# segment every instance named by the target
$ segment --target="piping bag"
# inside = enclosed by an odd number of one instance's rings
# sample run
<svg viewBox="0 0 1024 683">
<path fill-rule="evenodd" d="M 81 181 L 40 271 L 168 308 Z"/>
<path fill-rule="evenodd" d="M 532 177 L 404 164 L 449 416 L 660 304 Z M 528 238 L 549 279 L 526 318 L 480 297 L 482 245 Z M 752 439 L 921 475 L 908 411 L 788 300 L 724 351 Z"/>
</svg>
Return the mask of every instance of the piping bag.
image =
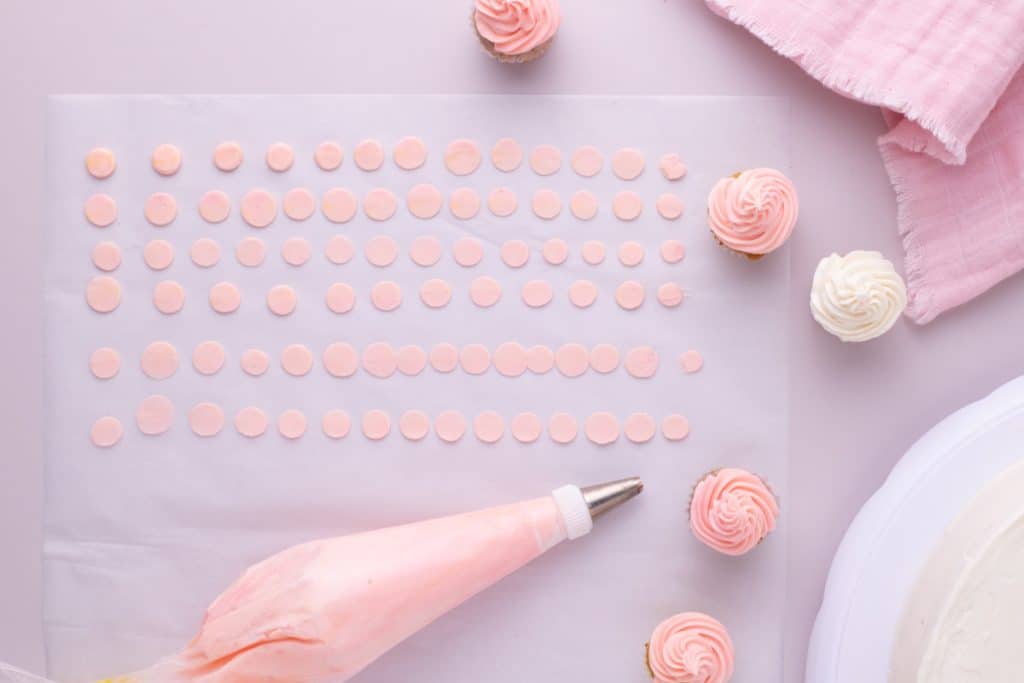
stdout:
<svg viewBox="0 0 1024 683">
<path fill-rule="evenodd" d="M 252 566 L 208 607 L 198 634 L 181 653 L 140 672 L 107 680 L 101 683 L 311 683 L 347 681 L 387 651 L 440 616 L 568 538 L 573 540 L 590 532 L 595 518 L 640 493 L 644 484 L 636 477 L 587 487 L 563 486 L 545 497 L 468 513 L 296 545 Z M 0 666 L 0 680 L 23 681 L 13 670 Z"/>
</svg>

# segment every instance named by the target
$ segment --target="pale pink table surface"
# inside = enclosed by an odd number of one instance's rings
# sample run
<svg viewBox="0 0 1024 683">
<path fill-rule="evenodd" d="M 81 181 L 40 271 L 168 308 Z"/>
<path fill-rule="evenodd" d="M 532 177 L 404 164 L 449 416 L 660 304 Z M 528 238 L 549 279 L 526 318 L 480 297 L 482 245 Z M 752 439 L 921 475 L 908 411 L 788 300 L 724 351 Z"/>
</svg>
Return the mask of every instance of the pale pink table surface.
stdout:
<svg viewBox="0 0 1024 683">
<path fill-rule="evenodd" d="M 0 658 L 34 670 L 42 666 L 40 613 L 41 403 L 41 281 L 45 95 L 53 93 L 304 93 L 409 92 L 737 95 L 789 95 L 793 103 L 793 175 L 802 196 L 801 226 L 791 244 L 793 285 L 789 302 L 791 346 L 791 479 L 785 507 L 791 531 L 786 683 L 801 681 L 806 644 L 833 552 L 850 520 L 906 448 L 938 419 L 1024 371 L 1024 280 L 1018 278 L 921 330 L 903 322 L 886 338 L 862 346 L 843 346 L 820 330 L 807 314 L 807 286 L 818 258 L 834 250 L 878 249 L 897 260 L 901 252 L 895 229 L 895 202 L 873 140 L 884 129 L 878 111 L 833 95 L 742 31 L 709 14 L 700 0 L 562 0 L 566 19 L 557 44 L 542 61 L 525 69 L 499 65 L 482 56 L 468 27 L 469 3 L 463 0 L 298 0 L 288 3 L 229 0 L 65 2 L 40 0 L 0 5 L 0 99 L 5 158 L 0 167 L 0 280 L 4 294 L 0 299 L 0 429 L 5 441 L 0 471 Z"/>
</svg>

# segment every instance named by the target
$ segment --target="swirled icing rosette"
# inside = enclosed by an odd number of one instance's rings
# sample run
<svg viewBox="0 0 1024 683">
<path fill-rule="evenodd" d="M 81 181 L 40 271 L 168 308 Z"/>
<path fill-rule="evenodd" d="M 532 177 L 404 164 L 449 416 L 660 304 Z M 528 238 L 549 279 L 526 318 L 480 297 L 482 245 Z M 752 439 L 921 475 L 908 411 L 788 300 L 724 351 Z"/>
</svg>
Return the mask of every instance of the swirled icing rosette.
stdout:
<svg viewBox="0 0 1024 683">
<path fill-rule="evenodd" d="M 779 508 L 776 498 L 767 485 L 756 475 L 739 468 L 724 468 L 708 474 L 698 482 L 693 491 L 689 509 L 690 525 L 692 531 L 698 539 L 710 547 L 725 554 L 735 556 L 743 555 L 758 545 L 776 526 Z"/>
<path fill-rule="evenodd" d="M 713 188 L 708 198 L 709 224 L 714 237 L 724 246 L 735 252 L 756 259 L 781 247 L 792 233 L 798 217 L 799 205 L 796 189 L 790 180 L 779 171 L 769 168 L 754 168 L 719 180 Z"/>
<path fill-rule="evenodd" d="M 544 52 L 557 31 L 561 20 L 561 11 L 557 0 L 475 0 L 473 23 L 480 41 L 491 55 L 504 62 L 528 62 L 540 56 Z"/>
<path fill-rule="evenodd" d="M 731 679 L 734 668 L 734 649 L 730 638 L 724 626 L 714 618 L 700 612 L 685 612 L 673 616 L 661 622 L 654 630 L 647 646 L 647 664 L 649 672 L 656 683 L 725 683 Z"/>
<path fill-rule="evenodd" d="M 825 330 L 845 342 L 863 342 L 882 335 L 892 327 L 907 306 L 907 294 L 904 282 L 891 263 L 878 252 L 857 250 L 842 256 L 834 253 L 820 261 L 814 274 L 810 297 L 810 306 L 813 317 Z"/>
</svg>

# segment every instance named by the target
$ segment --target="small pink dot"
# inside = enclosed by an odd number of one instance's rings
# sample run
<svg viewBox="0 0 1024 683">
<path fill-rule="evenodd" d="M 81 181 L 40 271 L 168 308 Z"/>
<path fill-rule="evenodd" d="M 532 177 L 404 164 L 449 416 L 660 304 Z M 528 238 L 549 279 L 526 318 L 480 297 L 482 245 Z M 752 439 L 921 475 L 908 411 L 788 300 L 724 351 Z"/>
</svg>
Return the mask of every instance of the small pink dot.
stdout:
<svg viewBox="0 0 1024 683">
<path fill-rule="evenodd" d="M 689 373 L 695 373 L 701 370 L 703 366 L 703 359 L 701 354 L 695 350 L 687 350 L 680 356 L 680 365 L 684 372 Z"/>
<path fill-rule="evenodd" d="M 86 217 L 89 222 L 98 227 L 106 227 L 113 223 L 117 217 L 117 205 L 114 199 L 109 195 L 100 193 L 92 195 L 85 203 L 84 212 Z"/>
<path fill-rule="evenodd" d="M 293 440 L 302 437 L 305 433 L 307 426 L 307 421 L 305 415 L 297 409 L 287 409 L 278 416 L 277 423 L 277 427 L 280 434 L 286 438 Z"/>
<path fill-rule="evenodd" d="M 177 207 L 175 199 L 170 194 L 162 192 L 158 192 L 150 195 L 145 202 L 144 211 L 145 218 L 154 226 L 161 227 L 168 225 L 176 219 L 177 211 Z"/>
<path fill-rule="evenodd" d="M 117 269 L 121 263 L 121 252 L 120 248 L 116 243 L 108 241 L 97 243 L 92 251 L 92 259 L 93 263 L 98 269 L 106 272 L 110 272 Z"/>
<path fill-rule="evenodd" d="M 90 437 L 93 444 L 99 447 L 104 448 L 112 447 L 118 443 L 123 435 L 123 427 L 119 420 L 110 416 L 106 416 L 98 419 L 93 425 L 90 432 Z"/>
<path fill-rule="evenodd" d="M 149 241 L 143 251 L 143 257 L 146 264 L 151 270 L 163 270 L 170 266 L 174 258 L 174 249 L 170 242 L 160 239 Z"/>
<path fill-rule="evenodd" d="M 151 161 L 152 168 L 159 174 L 163 176 L 170 176 L 176 174 L 180 168 L 182 159 L 181 151 L 176 146 L 169 144 L 161 144 L 155 148 L 152 154 Z"/>
<path fill-rule="evenodd" d="M 282 142 L 276 142 L 269 146 L 266 153 L 266 163 L 269 168 L 276 172 L 284 172 L 288 170 L 292 167 L 294 160 L 294 152 L 291 146 Z"/>
<path fill-rule="evenodd" d="M 207 222 L 216 224 L 222 222 L 227 219 L 230 214 L 231 202 L 229 196 L 224 192 L 220 190 L 212 190 L 205 193 L 200 199 L 198 206 L 198 211 L 201 217 Z"/>
<path fill-rule="evenodd" d="M 389 415 L 383 411 L 379 410 L 370 410 L 364 414 L 362 422 L 362 430 L 365 437 L 371 440 L 380 440 L 385 438 L 390 433 L 391 425 Z"/>
<path fill-rule="evenodd" d="M 314 160 L 318 167 L 325 171 L 332 171 L 340 167 L 344 157 L 343 151 L 340 145 L 334 141 L 326 141 L 319 144 L 314 153 Z"/>
<path fill-rule="evenodd" d="M 213 153 L 213 162 L 216 168 L 224 172 L 230 172 L 236 170 L 242 163 L 244 156 L 241 146 L 237 142 L 229 141 L 218 144 Z"/>
<path fill-rule="evenodd" d="M 162 313 L 169 315 L 177 313 L 183 308 L 185 297 L 185 293 L 182 287 L 178 282 L 171 280 L 160 281 L 154 288 L 153 299 L 154 306 Z"/>
<path fill-rule="evenodd" d="M 351 423 L 350 417 L 348 413 L 339 409 L 333 409 L 325 412 L 322 422 L 322 428 L 325 435 L 332 439 L 341 439 L 348 435 L 350 431 Z"/>
<path fill-rule="evenodd" d="M 297 304 L 297 297 L 294 290 L 290 287 L 286 285 L 276 285 L 268 292 L 266 300 L 268 308 L 276 315 L 281 316 L 287 316 L 294 312 Z"/>
</svg>

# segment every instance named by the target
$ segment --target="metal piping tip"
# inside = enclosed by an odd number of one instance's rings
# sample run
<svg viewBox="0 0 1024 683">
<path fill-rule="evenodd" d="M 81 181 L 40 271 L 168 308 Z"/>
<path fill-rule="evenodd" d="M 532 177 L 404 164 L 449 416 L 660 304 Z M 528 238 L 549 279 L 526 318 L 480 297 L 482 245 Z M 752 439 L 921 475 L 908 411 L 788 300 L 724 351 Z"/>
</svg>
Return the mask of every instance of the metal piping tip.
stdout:
<svg viewBox="0 0 1024 683">
<path fill-rule="evenodd" d="M 643 489 L 643 482 L 637 477 L 628 478 L 580 488 L 580 490 L 592 519 L 595 519 L 606 512 L 615 508 L 639 494 Z"/>
</svg>

